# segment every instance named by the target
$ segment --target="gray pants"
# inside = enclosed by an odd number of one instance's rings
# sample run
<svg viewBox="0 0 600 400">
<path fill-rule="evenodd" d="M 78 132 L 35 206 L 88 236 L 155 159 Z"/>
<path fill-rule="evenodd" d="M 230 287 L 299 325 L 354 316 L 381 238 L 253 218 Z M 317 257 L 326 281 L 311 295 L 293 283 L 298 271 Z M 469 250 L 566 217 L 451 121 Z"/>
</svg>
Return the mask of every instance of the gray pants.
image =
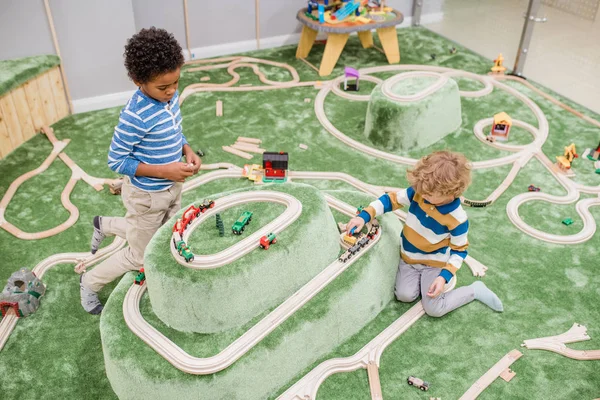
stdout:
<svg viewBox="0 0 600 400">
<path fill-rule="evenodd" d="M 118 236 L 126 239 L 129 246 L 122 249 L 105 260 L 83 276 L 82 281 L 84 285 L 93 291 L 98 292 L 105 285 L 131 270 L 139 270 L 143 265 L 145 248 L 156 231 L 180 209 L 181 203 L 182 183 L 176 183 L 168 189 L 156 192 L 146 192 L 132 185 L 129 178 L 125 177 L 121 194 L 123 202 L 127 210 L 126 217 L 103 217 L 101 221 L 101 231 L 108 236 Z"/>
<path fill-rule="evenodd" d="M 423 307 L 426 313 L 433 317 L 440 317 L 457 308 L 469 303 L 474 300 L 474 291 L 470 286 L 466 286 L 441 294 L 434 298 L 428 296 L 427 291 L 436 278 L 439 276 L 440 268 L 432 267 L 420 264 L 408 264 L 401 259 L 398 269 L 396 280 L 395 295 L 398 300 L 404 302 L 413 302 L 421 293 Z"/>
</svg>

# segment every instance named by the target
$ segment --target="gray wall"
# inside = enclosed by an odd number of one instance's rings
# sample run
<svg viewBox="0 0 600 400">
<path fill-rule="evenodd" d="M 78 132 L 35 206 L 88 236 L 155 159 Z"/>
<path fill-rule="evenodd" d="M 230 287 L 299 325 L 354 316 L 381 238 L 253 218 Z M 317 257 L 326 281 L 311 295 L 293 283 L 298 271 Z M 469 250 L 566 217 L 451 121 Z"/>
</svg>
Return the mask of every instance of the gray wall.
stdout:
<svg viewBox="0 0 600 400">
<path fill-rule="evenodd" d="M 123 48 L 128 37 L 143 28 L 153 26 L 161 27 L 173 33 L 185 50 L 186 45 L 182 0 L 49 0 L 54 19 L 65 71 L 73 100 L 82 99 L 133 90 L 134 86 L 127 77 L 123 64 Z M 255 3 L 251 0 L 188 0 L 191 49 L 212 46 L 242 41 L 251 42 L 255 39 Z M 55 54 L 42 0 L 0 0 L 0 60 L 43 54 Z M 296 10 L 306 5 L 306 0 L 260 0 L 260 38 L 288 35 L 300 32 L 300 27 L 295 18 Z M 400 10 L 407 16 L 412 15 L 412 0 L 388 0 L 388 5 Z M 424 0 L 423 14 L 442 12 L 443 0 Z"/>
<path fill-rule="evenodd" d="M 127 39 L 135 33 L 135 25 L 131 0 L 111 0 L 93 1 L 71 0 L 50 0 L 51 6 L 65 71 L 73 99 L 78 99 L 135 89 L 134 85 L 130 82 L 123 64 L 123 47 Z"/>
<path fill-rule="evenodd" d="M 25 57 L 46 54 L 54 54 L 54 48 L 46 15 L 42 1 L 20 0 L 0 0 L 0 60 Z"/>
</svg>

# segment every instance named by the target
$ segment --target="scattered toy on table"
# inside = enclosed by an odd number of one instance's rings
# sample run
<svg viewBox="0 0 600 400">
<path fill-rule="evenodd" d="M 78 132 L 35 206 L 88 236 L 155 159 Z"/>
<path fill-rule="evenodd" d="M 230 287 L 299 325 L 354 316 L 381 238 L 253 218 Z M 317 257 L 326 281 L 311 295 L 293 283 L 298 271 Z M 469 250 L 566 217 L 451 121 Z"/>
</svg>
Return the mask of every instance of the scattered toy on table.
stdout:
<svg viewBox="0 0 600 400">
<path fill-rule="evenodd" d="M 237 235 L 241 235 L 244 231 L 247 224 L 248 225 L 252 218 L 253 213 L 249 211 L 244 211 L 235 223 L 233 224 L 232 229 L 233 234 Z"/>
<path fill-rule="evenodd" d="M 134 278 L 134 284 L 140 285 L 144 284 L 146 278 L 145 276 L 145 272 L 144 268 L 141 268 Z"/>
<path fill-rule="evenodd" d="M 365 207 L 361 205 L 357 208 L 356 213 L 356 215 L 360 214 L 363 211 Z"/>
<path fill-rule="evenodd" d="M 563 220 L 562 223 L 568 226 L 569 225 L 570 225 L 574 222 L 571 218 L 567 218 Z"/>
<path fill-rule="evenodd" d="M 430 384 L 427 382 L 415 377 L 411 376 L 410 375 L 407 379 L 407 381 L 408 385 L 417 387 L 423 391 L 427 391 L 429 388 Z"/>
<path fill-rule="evenodd" d="M 205 153 L 200 149 L 199 148 L 196 152 L 196 154 L 200 157 L 204 157 L 205 155 Z"/>
<path fill-rule="evenodd" d="M 263 236 L 260 240 L 260 245 L 263 249 L 268 250 L 271 244 L 273 244 L 277 243 L 276 237 L 275 233 L 270 233 L 267 235 Z"/>
<path fill-rule="evenodd" d="M 287 179 L 287 173 L 289 157 L 287 152 L 263 152 L 263 169 L 264 171 L 263 182 L 285 182 Z"/>
<path fill-rule="evenodd" d="M 496 141 L 495 137 L 490 134 L 486 136 L 486 141 L 491 142 L 489 143 L 494 143 Z"/>
<path fill-rule="evenodd" d="M 220 213 L 217 213 L 216 216 L 216 228 L 218 229 L 220 238 L 221 237 L 224 237 L 224 224 L 221 216 Z"/>
<path fill-rule="evenodd" d="M 299 148 L 304 149 L 302 150 L 307 150 L 308 148 L 309 147 L 305 144 L 299 144 Z"/>
<path fill-rule="evenodd" d="M 456 47 L 453 47 L 449 50 L 450 54 L 455 54 L 457 51 Z"/>
<path fill-rule="evenodd" d="M 222 117 L 223 115 L 223 104 L 221 100 L 217 100 L 216 103 L 216 116 L 218 117 Z"/>
<path fill-rule="evenodd" d="M 351 67 L 345 67 L 344 72 L 345 77 L 344 80 L 344 91 L 359 91 L 359 78 L 360 76 L 359 71 Z M 354 83 L 351 82 L 352 79 L 354 79 Z"/>
<path fill-rule="evenodd" d="M 566 171 L 570 169 L 574 159 L 579 157 L 576 152 L 576 148 L 573 142 L 570 145 L 564 148 L 564 155 L 556 157 L 558 166 L 561 170 Z"/>
<path fill-rule="evenodd" d="M 39 298 L 45 294 L 46 288 L 40 279 L 30 270 L 26 268 L 21 268 L 10 276 L 7 281 L 6 285 L 0 295 L 0 314 L 4 317 L 12 310 L 17 317 L 25 317 L 35 312 L 39 307 L 40 303 Z"/>
<path fill-rule="evenodd" d="M 502 113 L 495 114 L 493 118 L 493 122 L 491 132 L 491 136 L 498 140 L 503 141 L 507 141 L 508 137 L 512 124 L 512 120 L 510 116 L 504 112 L 500 112 Z"/>
<path fill-rule="evenodd" d="M 492 73 L 497 74 L 503 74 L 506 70 L 507 68 L 502 65 L 504 60 L 504 58 L 501 52 L 496 59 L 492 61 L 494 61 L 494 65 L 491 69 Z"/>
<path fill-rule="evenodd" d="M 594 164 L 594 166 L 596 169 L 595 173 L 598 174 L 600 174 L 600 161 L 596 161 Z"/>
<path fill-rule="evenodd" d="M 540 188 L 533 185 L 529 185 L 528 187 L 528 191 L 533 192 L 539 192 L 541 189 Z"/>
</svg>

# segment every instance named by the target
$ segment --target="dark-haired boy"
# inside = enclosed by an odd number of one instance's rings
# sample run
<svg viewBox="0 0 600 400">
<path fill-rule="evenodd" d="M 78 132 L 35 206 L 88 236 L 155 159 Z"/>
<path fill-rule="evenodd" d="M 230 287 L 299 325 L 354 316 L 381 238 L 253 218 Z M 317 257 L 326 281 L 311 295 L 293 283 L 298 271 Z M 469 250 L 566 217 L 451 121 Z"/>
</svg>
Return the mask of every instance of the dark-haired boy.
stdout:
<svg viewBox="0 0 600 400">
<path fill-rule="evenodd" d="M 95 217 L 91 249 L 94 254 L 105 237 L 116 235 L 127 239 L 129 246 L 116 253 L 82 276 L 80 280 L 81 305 L 90 314 L 99 314 L 103 308 L 97 294 L 102 287 L 128 271 L 140 269 L 143 265 L 143 257 L 146 246 L 158 228 L 174 215 L 180 209 L 182 183 L 186 178 L 198 172 L 201 162 L 186 140 L 182 132 L 177 90 L 181 67 L 184 61 L 181 47 L 172 35 L 164 30 L 152 27 L 141 31 L 129 39 L 125 47 L 125 66 L 132 81 L 137 85 L 138 89 L 123 109 L 114 132 L 108 155 L 108 165 L 113 171 L 125 175 L 121 196 L 127 212 L 125 217 Z M 183 155 L 188 163 L 180 162 Z"/>
</svg>

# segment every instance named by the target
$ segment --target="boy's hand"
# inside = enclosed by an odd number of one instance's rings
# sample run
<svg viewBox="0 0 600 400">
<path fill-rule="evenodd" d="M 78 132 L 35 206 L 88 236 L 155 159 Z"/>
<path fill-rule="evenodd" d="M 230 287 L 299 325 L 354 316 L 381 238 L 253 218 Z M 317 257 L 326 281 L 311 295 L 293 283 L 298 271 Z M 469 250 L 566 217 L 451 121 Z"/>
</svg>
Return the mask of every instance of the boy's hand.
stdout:
<svg viewBox="0 0 600 400">
<path fill-rule="evenodd" d="M 202 162 L 201 158 L 193 151 L 189 145 L 185 145 L 184 152 L 186 160 L 193 168 L 193 173 L 196 174 L 200 169 Z"/>
<path fill-rule="evenodd" d="M 428 290 L 427 295 L 432 298 L 436 297 L 441 294 L 443 290 L 446 283 L 445 279 L 441 276 L 438 276 L 431 285 Z"/>
<path fill-rule="evenodd" d="M 364 227 L 365 223 L 365 221 L 360 217 L 354 217 L 347 223 L 346 228 L 346 234 L 349 235 L 351 231 L 355 228 L 353 233 L 360 232 L 360 230 Z"/>
<path fill-rule="evenodd" d="M 194 166 L 192 165 L 181 162 L 177 162 L 169 164 L 162 166 L 163 170 L 162 177 L 176 182 L 184 182 L 186 178 L 194 174 Z"/>
</svg>

